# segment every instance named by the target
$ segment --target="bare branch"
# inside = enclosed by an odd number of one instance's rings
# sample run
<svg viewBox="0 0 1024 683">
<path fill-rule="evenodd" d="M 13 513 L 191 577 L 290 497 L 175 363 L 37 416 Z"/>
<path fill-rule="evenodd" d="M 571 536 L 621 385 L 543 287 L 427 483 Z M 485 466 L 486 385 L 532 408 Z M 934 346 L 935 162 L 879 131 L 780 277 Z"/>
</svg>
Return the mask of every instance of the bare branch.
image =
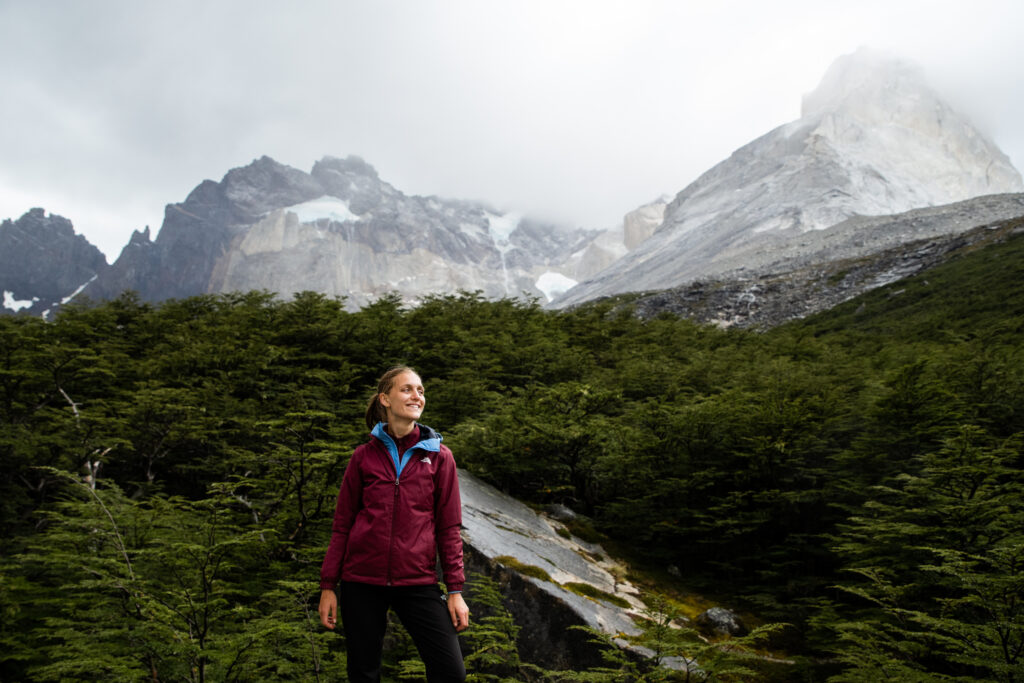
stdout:
<svg viewBox="0 0 1024 683">
<path fill-rule="evenodd" d="M 78 404 L 72 400 L 62 387 L 58 386 L 58 390 L 68 403 L 71 407 L 74 415 L 76 419 L 76 425 L 80 420 L 80 414 L 78 408 Z"/>
</svg>

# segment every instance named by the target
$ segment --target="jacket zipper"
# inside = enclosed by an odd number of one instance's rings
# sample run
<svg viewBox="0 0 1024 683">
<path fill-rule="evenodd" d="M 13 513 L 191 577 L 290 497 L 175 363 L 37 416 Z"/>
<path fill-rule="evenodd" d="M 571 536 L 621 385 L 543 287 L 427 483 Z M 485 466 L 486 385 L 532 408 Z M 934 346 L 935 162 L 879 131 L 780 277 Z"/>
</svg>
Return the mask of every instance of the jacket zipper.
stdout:
<svg viewBox="0 0 1024 683">
<path fill-rule="evenodd" d="M 398 464 L 392 461 L 396 472 L 394 483 L 394 490 L 393 503 L 390 517 L 389 544 L 387 560 L 386 581 L 387 586 L 392 586 L 392 560 L 395 547 L 394 531 L 395 525 L 395 519 L 399 501 L 400 487 Z M 388 460 L 391 461 L 390 454 L 386 445 L 382 443 Z M 409 452 L 416 448 L 419 444 L 417 443 L 405 451 Z M 399 455 L 399 464 L 402 459 Z"/>
<path fill-rule="evenodd" d="M 386 578 L 386 585 L 391 587 L 392 583 L 391 567 L 395 544 L 394 535 L 395 521 L 396 513 L 398 508 L 399 488 L 399 479 L 397 474 L 394 483 L 394 494 L 391 514 L 389 536 L 389 545 Z"/>
</svg>

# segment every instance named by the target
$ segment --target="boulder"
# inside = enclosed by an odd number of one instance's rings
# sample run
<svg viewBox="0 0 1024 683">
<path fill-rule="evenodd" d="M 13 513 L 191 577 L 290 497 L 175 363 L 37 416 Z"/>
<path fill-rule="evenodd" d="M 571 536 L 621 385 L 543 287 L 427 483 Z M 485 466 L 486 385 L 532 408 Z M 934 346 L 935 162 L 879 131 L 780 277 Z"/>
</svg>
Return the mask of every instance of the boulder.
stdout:
<svg viewBox="0 0 1024 683">
<path fill-rule="evenodd" d="M 749 631 L 739 616 L 734 612 L 726 608 L 716 606 L 705 611 L 696 617 L 695 622 L 701 629 L 710 635 L 716 635 L 741 636 L 746 635 Z"/>
<path fill-rule="evenodd" d="M 588 543 L 576 537 L 566 538 L 558 533 L 559 524 L 546 515 L 537 513 L 521 502 L 501 492 L 465 470 L 460 470 L 459 475 L 463 509 L 463 537 L 468 571 L 484 573 L 497 581 L 503 593 L 505 605 L 521 628 L 518 645 L 522 659 L 550 668 L 583 670 L 603 663 L 599 652 L 584 632 L 569 628 L 573 626 L 589 626 L 617 638 L 620 645 L 626 645 L 620 636 L 640 633 L 634 620 L 644 608 L 636 588 L 615 571 L 616 565 L 600 545 Z M 472 609 L 472 577 L 466 587 L 466 597 Z"/>
<path fill-rule="evenodd" d="M 562 504 L 550 504 L 545 507 L 545 513 L 555 520 L 562 522 L 570 522 L 576 519 L 577 515 L 573 510 Z"/>
</svg>

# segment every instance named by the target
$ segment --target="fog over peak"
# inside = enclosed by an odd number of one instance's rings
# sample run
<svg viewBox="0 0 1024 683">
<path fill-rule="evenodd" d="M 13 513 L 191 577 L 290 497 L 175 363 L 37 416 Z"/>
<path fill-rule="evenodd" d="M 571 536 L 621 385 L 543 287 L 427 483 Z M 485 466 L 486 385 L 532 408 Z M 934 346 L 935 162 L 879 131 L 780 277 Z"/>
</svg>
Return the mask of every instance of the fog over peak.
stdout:
<svg viewBox="0 0 1024 683">
<path fill-rule="evenodd" d="M 771 263 L 796 257 L 813 238 L 806 237 L 807 232 L 830 231 L 858 216 L 885 216 L 992 195 L 1022 192 L 1024 181 L 1003 152 L 929 87 L 922 73 L 908 63 L 863 50 L 841 57 L 828 69 L 819 87 L 804 98 L 803 115 L 747 143 L 681 190 L 666 208 L 663 221 L 652 236 L 602 272 L 567 291 L 554 305 L 568 305 L 610 294 L 677 287 L 707 277 L 741 274 L 745 277 Z M 863 234 L 853 241 L 868 242 Z"/>
<path fill-rule="evenodd" d="M 312 2 L 287 7 L 236 0 L 214 3 L 189 0 L 167 4 L 56 0 L 44 3 L 0 2 L 0 84 L 7 103 L 0 118 L 0 217 L 16 218 L 35 205 L 65 216 L 112 260 L 135 229 L 160 226 L 164 204 L 181 201 L 197 183 L 266 155 L 295 168 L 308 169 L 323 156 L 360 155 L 402 192 L 474 200 L 580 227 L 611 228 L 629 211 L 663 193 L 674 193 L 747 141 L 799 115 L 800 95 L 813 89 L 830 63 L 864 44 L 887 49 L 921 65 L 933 82 L 1018 164 L 1024 163 L 1024 95 L 1012 85 L 1024 81 L 1024 61 L 1016 32 L 1024 7 L 1008 0 L 940 7 L 922 0 L 898 3 L 871 1 L 844 6 L 805 1 L 770 4 L 743 2 L 704 6 L 656 0 L 631 3 L 529 1 L 507 5 L 454 0 L 443 4 Z"/>
<path fill-rule="evenodd" d="M 925 90 L 931 99 L 935 97 L 927 84 L 924 70 L 915 62 L 890 52 L 863 46 L 851 53 L 839 56 L 826 70 L 819 85 L 812 91 L 803 96 L 800 116 L 808 116 L 828 110 L 851 106 L 851 100 L 866 99 L 871 102 L 880 101 L 880 92 L 888 90 L 902 94 L 917 93 Z"/>
</svg>

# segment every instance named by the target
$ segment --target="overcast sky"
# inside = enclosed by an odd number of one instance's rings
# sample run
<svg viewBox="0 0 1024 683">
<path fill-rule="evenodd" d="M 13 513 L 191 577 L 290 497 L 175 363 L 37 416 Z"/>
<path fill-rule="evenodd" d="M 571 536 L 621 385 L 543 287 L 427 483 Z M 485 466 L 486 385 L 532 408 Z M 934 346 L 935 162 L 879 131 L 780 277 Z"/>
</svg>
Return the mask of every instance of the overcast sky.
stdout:
<svg viewBox="0 0 1024 683">
<path fill-rule="evenodd" d="M 587 227 L 613 227 L 626 212 L 663 194 L 674 194 L 741 145 L 799 116 L 801 96 L 815 87 L 833 60 L 863 45 L 886 50 L 920 64 L 930 81 L 1001 147 L 1018 169 L 1024 168 L 1024 4 L 1017 0 L 701 1 L 501 0 L 325 0 L 321 2 L 241 0 L 0 0 L 0 218 L 16 218 L 35 205 L 66 217 L 113 261 L 135 229 L 161 227 L 164 204 L 182 201 L 195 186 L 264 155 L 308 172 L 321 156 L 360 155 L 401 192 L 487 201 L 497 207 Z"/>
</svg>

